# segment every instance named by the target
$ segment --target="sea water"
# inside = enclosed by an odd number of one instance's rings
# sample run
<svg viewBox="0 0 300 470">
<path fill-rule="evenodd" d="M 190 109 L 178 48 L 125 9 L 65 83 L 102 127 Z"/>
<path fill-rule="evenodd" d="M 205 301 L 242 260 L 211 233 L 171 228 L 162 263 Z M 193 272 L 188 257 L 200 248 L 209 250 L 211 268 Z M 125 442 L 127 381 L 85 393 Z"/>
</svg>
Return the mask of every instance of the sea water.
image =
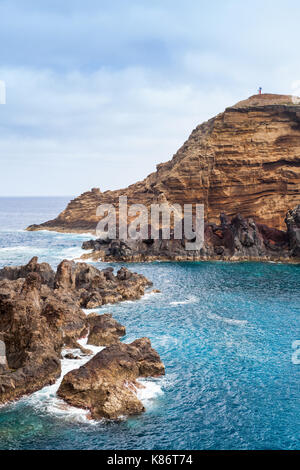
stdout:
<svg viewBox="0 0 300 470">
<path fill-rule="evenodd" d="M 140 300 L 105 306 L 96 310 L 100 313 L 109 312 L 128 329 L 125 343 L 144 336 L 150 337 L 153 346 L 159 353 L 166 367 L 166 377 L 141 381 L 147 386 L 138 393 L 147 410 L 142 415 L 116 421 L 89 421 L 85 411 L 70 407 L 56 397 L 57 383 L 17 402 L 0 408 L 0 449 L 275 449 L 299 449 L 300 441 L 299 366 L 292 361 L 292 342 L 300 339 L 299 321 L 300 305 L 300 266 L 269 263 L 223 263 L 219 262 L 173 263 L 157 263 L 132 264 L 128 267 L 147 276 L 162 293 L 148 293 Z M 47 261 L 55 268 L 62 259 L 76 259 L 81 253 L 82 242 L 91 238 L 89 234 L 62 234 L 48 231 L 24 232 L 25 226 L 54 218 L 66 205 L 68 198 L 1 198 L 0 203 L 0 267 L 27 263 L 32 256 L 37 255 L 41 261 Z M 64 373 L 83 364 L 86 358 L 77 360 L 63 360 Z M 104 263 L 94 263 L 101 269 Z M 118 268 L 121 264 L 110 264 Z"/>
</svg>

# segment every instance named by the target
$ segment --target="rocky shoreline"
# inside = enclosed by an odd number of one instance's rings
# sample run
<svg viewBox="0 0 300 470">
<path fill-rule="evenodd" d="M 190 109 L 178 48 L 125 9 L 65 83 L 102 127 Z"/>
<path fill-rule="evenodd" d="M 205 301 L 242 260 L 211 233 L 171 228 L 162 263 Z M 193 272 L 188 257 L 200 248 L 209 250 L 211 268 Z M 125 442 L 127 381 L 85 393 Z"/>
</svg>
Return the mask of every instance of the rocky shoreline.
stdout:
<svg viewBox="0 0 300 470">
<path fill-rule="evenodd" d="M 1 345 L 0 380 L 0 404 L 4 404 L 40 390 L 47 385 L 54 384 L 61 374 L 62 349 L 78 349 L 87 357 L 93 353 L 77 341 L 87 336 L 87 345 L 100 346 L 105 348 L 77 371 L 73 371 L 63 378 L 58 394 L 69 403 L 89 410 L 93 418 L 116 418 L 121 415 L 135 414 L 144 410 L 143 406 L 136 396 L 137 377 L 164 375 L 164 367 L 157 353 L 152 349 L 149 338 L 138 339 L 129 346 L 120 342 L 120 338 L 126 334 L 126 329 L 109 315 L 85 314 L 83 308 L 95 308 L 108 303 L 113 303 L 140 298 L 152 283 L 143 276 L 121 267 L 115 276 L 111 267 L 101 271 L 88 264 L 65 260 L 60 263 L 55 273 L 47 262 L 39 264 L 36 256 L 26 266 L 6 267 L 0 270 L 0 337 Z M 84 400 L 81 404 L 73 398 L 72 388 L 78 399 L 80 390 Z M 71 351 L 64 358 L 77 359 Z M 85 380 L 88 376 L 92 379 Z"/>
<path fill-rule="evenodd" d="M 230 219 L 225 214 L 221 214 L 219 224 L 205 224 L 205 242 L 203 248 L 198 251 L 186 251 L 185 246 L 185 240 L 172 239 L 168 240 L 155 240 L 151 239 L 143 240 L 129 240 L 125 241 L 105 239 L 91 240 L 83 243 L 82 248 L 86 250 L 93 250 L 88 254 L 84 254 L 82 258 L 90 258 L 94 260 L 131 262 L 168 261 L 267 261 L 293 263 L 300 263 L 300 204 L 295 209 L 288 211 L 285 218 L 286 231 L 276 229 L 257 223 L 252 219 L 245 219 L 240 214 Z"/>
</svg>

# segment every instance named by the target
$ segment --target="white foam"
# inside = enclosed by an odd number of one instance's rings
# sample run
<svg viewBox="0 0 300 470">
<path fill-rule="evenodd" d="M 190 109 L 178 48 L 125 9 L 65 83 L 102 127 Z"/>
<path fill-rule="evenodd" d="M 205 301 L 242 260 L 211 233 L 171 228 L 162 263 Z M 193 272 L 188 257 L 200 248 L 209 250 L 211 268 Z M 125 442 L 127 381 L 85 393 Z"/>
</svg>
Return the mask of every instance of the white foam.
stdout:
<svg viewBox="0 0 300 470">
<path fill-rule="evenodd" d="M 82 309 L 83 312 L 87 315 L 91 314 L 92 313 L 98 313 L 98 311 L 100 307 L 96 307 L 98 308 L 88 309 Z"/>
<path fill-rule="evenodd" d="M 88 345 L 88 349 L 92 350 L 92 355 L 84 357 L 79 349 L 63 350 L 62 353 L 63 358 L 61 361 L 62 372 L 60 377 L 54 385 L 47 386 L 30 396 L 24 399 L 28 403 L 32 404 L 35 408 L 44 413 L 53 414 L 59 417 L 73 421 L 92 422 L 88 417 L 88 411 L 70 406 L 56 395 L 59 387 L 65 375 L 72 370 L 77 369 L 83 365 L 104 348 Z M 67 353 L 71 353 L 81 358 L 79 359 L 65 359 L 64 356 Z M 81 345 L 85 347 L 87 343 L 87 337 L 78 341 Z"/>
<path fill-rule="evenodd" d="M 60 235 L 55 237 L 58 239 L 69 238 L 69 239 L 72 238 L 76 239 L 79 238 L 97 239 L 97 236 L 87 232 L 85 233 L 70 233 L 66 232 L 62 233 L 58 232 L 53 232 L 56 233 L 60 233 Z"/>
<path fill-rule="evenodd" d="M 207 316 L 211 319 L 215 320 L 222 321 L 228 324 L 239 325 L 244 325 L 248 323 L 247 320 L 232 319 L 230 318 L 220 316 L 216 314 L 212 314 L 210 312 Z"/>
<path fill-rule="evenodd" d="M 16 246 L 6 247 L 0 248 L 0 252 L 26 252 L 24 253 L 33 252 L 39 252 L 39 253 L 43 252 L 43 249 L 39 248 L 34 247 L 36 246 L 30 246 L 18 245 Z"/>
<path fill-rule="evenodd" d="M 61 361 L 62 372 L 60 377 L 55 384 L 46 387 L 28 397 L 22 399 L 33 406 L 39 411 L 56 416 L 56 417 L 73 421 L 82 422 L 96 425 L 97 421 L 90 419 L 88 410 L 74 407 L 68 404 L 57 396 L 57 392 L 64 376 L 69 372 L 80 367 L 86 363 L 99 352 L 105 348 L 91 345 L 87 345 L 87 336 L 77 342 L 82 346 L 92 351 L 92 355 L 87 356 L 83 356 L 82 352 L 78 349 L 70 349 L 61 351 L 63 359 Z M 163 394 L 162 388 L 157 382 L 146 379 L 139 379 L 138 381 L 143 387 L 136 389 L 136 394 L 146 408 L 153 406 L 153 402 L 155 398 Z M 65 353 L 71 353 L 81 358 L 79 359 L 68 359 L 64 358 Z"/>
<path fill-rule="evenodd" d="M 47 234 L 51 234 L 58 235 L 62 238 L 82 238 L 97 239 L 97 237 L 95 234 L 87 232 L 85 233 L 64 232 L 60 232 L 53 230 L 49 230 L 43 229 L 38 231 L 40 232 L 38 233 Z"/>
<path fill-rule="evenodd" d="M 74 246 L 74 247 L 65 248 L 60 252 L 57 255 L 57 256 L 60 260 L 62 258 L 72 260 L 78 260 L 82 256 L 83 252 L 82 248 L 78 246 Z"/>
<path fill-rule="evenodd" d="M 6 228 L 7 229 L 3 228 L 2 228 L 1 230 L 0 228 L 0 233 L 19 233 L 23 232 L 23 233 L 27 231 L 23 229 L 16 229 L 10 228 L 12 229 Z"/>
<path fill-rule="evenodd" d="M 146 379 L 141 379 L 137 380 L 137 382 L 142 385 L 142 388 L 138 388 L 136 393 L 138 398 L 142 402 L 146 409 L 149 409 L 154 404 L 154 400 L 160 396 L 162 396 L 164 393 L 161 387 L 161 386 L 162 385 L 157 382 Z"/>
<path fill-rule="evenodd" d="M 182 305 L 194 303 L 198 301 L 198 298 L 194 296 L 190 296 L 188 299 L 180 301 L 176 301 L 170 302 L 170 305 L 176 306 L 178 305 Z"/>
<path fill-rule="evenodd" d="M 161 295 L 161 292 L 156 292 L 152 291 L 150 292 L 146 292 L 143 297 L 145 299 L 147 299 L 157 295 Z"/>
</svg>

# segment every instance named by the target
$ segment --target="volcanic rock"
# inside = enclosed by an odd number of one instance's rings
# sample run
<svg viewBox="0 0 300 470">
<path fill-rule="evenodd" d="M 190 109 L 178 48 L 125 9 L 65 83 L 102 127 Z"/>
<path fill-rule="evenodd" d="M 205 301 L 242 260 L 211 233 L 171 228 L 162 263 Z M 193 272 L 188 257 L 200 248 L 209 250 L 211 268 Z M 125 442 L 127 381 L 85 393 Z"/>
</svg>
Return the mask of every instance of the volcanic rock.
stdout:
<svg viewBox="0 0 300 470">
<path fill-rule="evenodd" d="M 34 272 L 39 274 L 41 279 L 42 284 L 46 284 L 50 287 L 53 287 L 55 274 L 51 267 L 48 263 L 38 263 L 38 257 L 35 256 L 29 261 L 27 265 L 23 266 L 14 267 L 5 267 L 2 269 L 0 269 L 0 280 L 5 279 L 12 280 L 16 280 L 20 278 L 26 278 L 27 274 Z"/>
<path fill-rule="evenodd" d="M 97 251 L 99 245 L 98 240 L 88 242 L 90 247 L 94 246 L 93 259 L 100 258 L 104 261 L 116 261 L 133 262 L 163 260 L 183 261 L 188 260 L 213 260 L 218 259 L 235 261 L 240 260 L 285 261 L 297 261 L 300 257 L 300 228 L 299 220 L 300 206 L 293 210 L 288 212 L 286 217 L 287 231 L 280 230 L 257 223 L 251 218 L 244 218 L 239 214 L 230 219 L 227 215 L 221 213 L 219 224 L 205 224 L 204 237 L 204 245 L 200 250 L 190 251 L 186 250 L 186 240 L 171 239 L 167 240 L 142 239 L 134 240 L 128 239 L 125 243 L 127 256 L 124 255 L 124 250 L 116 250 L 115 246 L 120 245 L 120 240 L 113 240 L 106 244 L 105 250 Z M 114 244 L 114 251 L 110 248 Z"/>
<path fill-rule="evenodd" d="M 95 314 L 91 314 L 87 316 L 87 324 L 90 328 L 87 344 L 98 346 L 109 346 L 119 342 L 119 338 L 125 335 L 126 331 L 125 327 L 113 319 L 111 314 L 107 314 L 99 315 Z"/>
<path fill-rule="evenodd" d="M 57 394 L 73 406 L 90 410 L 92 418 L 97 419 L 106 418 L 115 419 L 123 415 L 137 414 L 145 410 L 135 391 L 138 384 L 135 380 L 139 377 L 157 377 L 164 374 L 164 367 L 157 352 L 152 348 L 149 338 L 142 338 L 130 344 L 119 343 L 104 349 L 91 359 L 88 363 L 76 370 L 69 372 L 63 379 Z"/>
<path fill-rule="evenodd" d="M 40 275 L 36 273 L 29 273 L 22 286 L 19 281 L 0 281 L 0 330 L 4 339 L 9 370 L 0 373 L 0 403 L 4 403 L 40 389 L 46 385 L 54 383 L 61 373 L 60 358 L 60 352 L 62 344 L 62 333 L 51 328 L 48 324 L 46 319 L 41 315 L 42 309 L 42 303 L 40 295 L 41 281 Z"/>
<path fill-rule="evenodd" d="M 40 389 L 46 385 L 54 383 L 61 373 L 60 363 L 62 348 L 80 349 L 83 354 L 89 355 L 93 352 L 81 346 L 77 339 L 85 337 L 90 332 L 90 341 L 105 345 L 119 341 L 119 337 L 125 334 L 125 328 L 108 315 L 98 316 L 97 319 L 85 315 L 81 308 L 88 296 L 96 293 L 102 303 L 120 301 L 129 298 L 139 298 L 144 292 L 145 287 L 151 284 L 144 276 L 122 270 L 115 276 L 111 269 L 109 280 L 104 273 L 87 264 L 64 260 L 58 267 L 56 274 L 46 263 L 38 264 L 37 258 L 33 258 L 27 265 L 2 269 L 0 281 L 0 404 L 16 399 Z"/>
<path fill-rule="evenodd" d="M 288 230 L 289 241 L 290 247 L 292 254 L 293 255 L 291 256 L 300 257 L 300 205 L 298 205 L 295 209 L 288 212 L 286 218 L 286 222 Z"/>
</svg>

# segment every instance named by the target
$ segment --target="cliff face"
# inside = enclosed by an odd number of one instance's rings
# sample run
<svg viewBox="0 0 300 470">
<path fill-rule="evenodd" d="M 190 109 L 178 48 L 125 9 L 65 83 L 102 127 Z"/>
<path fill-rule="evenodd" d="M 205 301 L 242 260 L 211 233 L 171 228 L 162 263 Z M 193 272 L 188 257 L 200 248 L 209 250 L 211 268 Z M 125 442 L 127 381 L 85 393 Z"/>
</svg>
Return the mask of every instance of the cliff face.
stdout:
<svg viewBox="0 0 300 470">
<path fill-rule="evenodd" d="M 83 231 L 94 230 L 98 221 L 96 214 L 96 207 L 102 203 L 117 203 L 119 195 L 128 195 L 128 203 L 143 203 L 147 205 L 155 202 L 186 203 L 204 203 L 206 220 L 211 223 L 217 223 L 220 213 L 225 213 L 231 217 L 240 214 L 245 217 L 253 217 L 256 222 L 280 229 L 284 228 L 284 219 L 287 211 L 300 203 L 300 105 L 294 103 L 290 96 L 264 94 L 260 96 L 256 95 L 229 108 L 214 118 L 198 126 L 170 161 L 157 166 L 157 171 L 148 176 L 145 180 L 118 191 L 109 191 L 102 193 L 97 189 L 87 192 L 70 202 L 68 206 L 56 219 L 37 226 L 29 226 L 29 230 Z"/>
<path fill-rule="evenodd" d="M 222 214 L 218 225 L 211 223 L 205 225 L 204 244 L 200 250 L 190 251 L 186 249 L 186 238 L 165 240 L 161 238 L 155 240 L 143 239 L 133 240 L 105 239 L 91 240 L 83 243 L 82 248 L 88 250 L 92 249 L 92 253 L 88 253 L 82 256 L 83 259 L 90 258 L 95 261 L 140 262 L 159 260 L 164 261 L 168 260 L 175 261 L 199 261 L 209 260 L 232 261 L 266 261 L 300 263 L 300 205 L 287 213 L 285 220 L 287 230 L 283 231 L 257 223 L 252 218 L 246 219 L 239 214 L 231 219 Z"/>
</svg>

